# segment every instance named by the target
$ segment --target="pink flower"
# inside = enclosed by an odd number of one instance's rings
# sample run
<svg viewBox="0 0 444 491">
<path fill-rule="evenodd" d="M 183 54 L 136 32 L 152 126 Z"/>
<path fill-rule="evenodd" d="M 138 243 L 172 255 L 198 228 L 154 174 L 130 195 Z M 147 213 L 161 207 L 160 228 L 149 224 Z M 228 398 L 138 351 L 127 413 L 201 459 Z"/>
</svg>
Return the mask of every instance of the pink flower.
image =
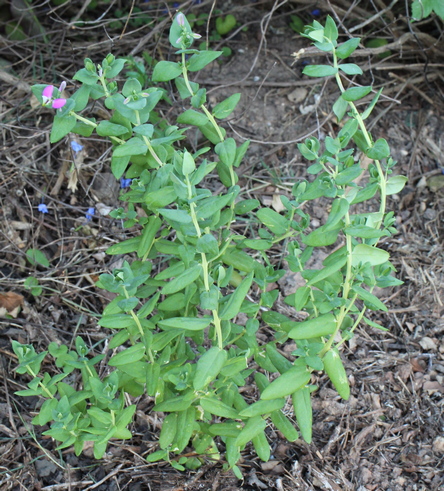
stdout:
<svg viewBox="0 0 444 491">
<path fill-rule="evenodd" d="M 45 104 L 49 102 L 52 98 L 53 93 L 54 89 L 54 86 L 50 85 L 49 85 L 44 88 L 42 93 L 43 103 Z"/>
<path fill-rule="evenodd" d="M 62 107 L 66 104 L 67 100 L 63 98 L 56 98 L 52 103 L 52 108 L 57 109 L 61 108 Z"/>
<path fill-rule="evenodd" d="M 67 99 L 63 98 L 59 98 L 53 99 L 54 90 L 54 86 L 48 85 L 43 89 L 42 93 L 43 105 L 47 105 L 51 102 L 51 107 L 55 109 L 59 109 L 63 107 L 66 103 Z M 62 93 L 66 86 L 66 82 L 64 81 L 60 84 L 59 92 Z"/>
</svg>

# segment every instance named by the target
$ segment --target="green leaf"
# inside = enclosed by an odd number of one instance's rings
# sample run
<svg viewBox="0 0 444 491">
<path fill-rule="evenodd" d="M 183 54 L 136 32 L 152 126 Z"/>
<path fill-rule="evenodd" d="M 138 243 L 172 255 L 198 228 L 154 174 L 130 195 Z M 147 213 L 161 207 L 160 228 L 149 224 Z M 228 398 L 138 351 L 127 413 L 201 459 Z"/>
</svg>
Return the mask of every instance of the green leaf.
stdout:
<svg viewBox="0 0 444 491">
<path fill-rule="evenodd" d="M 169 413 L 164 419 L 161 430 L 159 438 L 159 445 L 161 449 L 165 449 L 169 447 L 173 442 L 176 437 L 177 427 L 177 413 Z"/>
<path fill-rule="evenodd" d="M 238 412 L 233 408 L 224 403 L 218 399 L 211 397 L 202 397 L 200 400 L 200 404 L 203 409 L 216 416 L 232 419 L 238 419 L 239 417 Z"/>
<path fill-rule="evenodd" d="M 332 109 L 337 118 L 338 122 L 342 120 L 348 108 L 348 103 L 340 96 L 336 101 L 334 104 Z"/>
<path fill-rule="evenodd" d="M 332 66 L 328 65 L 309 65 L 304 68 L 302 73 L 308 76 L 313 77 L 326 77 L 335 75 L 338 71 L 338 69 Z"/>
<path fill-rule="evenodd" d="M 83 68 L 76 72 L 76 73 L 73 78 L 74 80 L 78 80 L 79 81 L 83 84 L 90 85 L 96 85 L 96 84 L 99 79 L 98 75 L 89 71 L 85 68 Z"/>
<path fill-rule="evenodd" d="M 389 309 L 374 295 L 368 291 L 361 287 L 357 285 L 352 287 L 352 291 L 357 294 L 360 299 L 364 301 L 364 303 L 369 309 L 374 310 L 381 310 L 385 312 Z"/>
<path fill-rule="evenodd" d="M 353 181 L 362 174 L 363 170 L 358 163 L 354 165 L 345 169 L 338 174 L 336 178 L 336 184 L 342 186 L 344 186 L 348 184 Z"/>
<path fill-rule="evenodd" d="M 142 258 L 148 254 L 152 247 L 154 242 L 155 237 L 157 233 L 161 228 L 162 222 L 160 218 L 155 216 L 151 216 L 148 220 L 148 223 L 145 224 L 142 234 L 139 247 L 137 251 L 138 258 Z"/>
<path fill-rule="evenodd" d="M 326 222 L 323 227 L 324 231 L 334 230 L 340 222 L 344 216 L 348 213 L 349 205 L 348 201 L 344 198 L 338 198 L 333 201 L 330 213 Z"/>
<path fill-rule="evenodd" d="M 236 203 L 234 209 L 236 215 L 243 215 L 248 213 L 259 206 L 260 202 L 256 199 L 245 199 L 247 200 L 243 200 Z"/>
<path fill-rule="evenodd" d="M 393 176 L 389 178 L 386 184 L 386 194 L 389 195 L 396 194 L 400 192 L 404 187 L 408 179 L 406 176 L 396 175 L 398 176 Z"/>
<path fill-rule="evenodd" d="M 130 160 L 130 156 L 122 157 L 116 157 L 114 154 L 111 159 L 111 169 L 113 174 L 116 179 L 120 179 L 124 173 Z"/>
<path fill-rule="evenodd" d="M 191 104 L 194 108 L 198 109 L 202 107 L 206 102 L 206 89 L 200 89 L 192 96 L 191 100 Z"/>
<path fill-rule="evenodd" d="M 114 244 L 106 250 L 106 254 L 113 255 L 127 254 L 133 252 L 137 251 L 140 245 L 141 236 L 136 236 L 138 237 L 133 237 L 122 242 Z"/>
<path fill-rule="evenodd" d="M 247 239 L 242 242 L 244 246 L 254 250 L 264 251 L 269 249 L 273 246 L 273 242 L 271 240 L 259 239 Z"/>
<path fill-rule="evenodd" d="M 211 318 L 202 318 L 180 317 L 174 317 L 165 320 L 159 321 L 158 324 L 161 328 L 166 329 L 183 329 L 191 331 L 200 331 L 208 327 L 211 322 Z"/>
<path fill-rule="evenodd" d="M 198 92 L 199 88 L 199 84 L 190 81 L 189 84 L 192 90 L 193 90 L 193 94 L 191 94 L 183 78 L 181 77 L 177 77 L 174 82 L 181 98 L 185 99 L 192 96 Z"/>
<path fill-rule="evenodd" d="M 33 266 L 40 265 L 46 268 L 49 268 L 50 264 L 47 258 L 44 253 L 36 249 L 31 248 L 27 250 L 26 255 L 26 256 L 28 260 Z"/>
<path fill-rule="evenodd" d="M 113 356 L 111 358 L 108 362 L 109 365 L 118 367 L 122 365 L 127 365 L 142 359 L 145 354 L 145 345 L 142 343 L 138 343 L 128 348 L 127 348 Z"/>
<path fill-rule="evenodd" d="M 361 38 L 351 38 L 337 47 L 336 49 L 336 53 L 337 57 L 341 59 L 345 59 L 349 57 L 357 48 L 361 40 Z"/>
<path fill-rule="evenodd" d="M 219 156 L 221 161 L 229 167 L 233 166 L 236 155 L 236 143 L 233 138 L 229 138 L 219 143 L 215 147 L 215 153 Z"/>
<path fill-rule="evenodd" d="M 250 418 L 256 416 L 264 415 L 283 408 L 286 402 L 284 398 L 277 399 L 267 400 L 258 401 L 239 412 L 239 416 L 242 418 L 246 417 Z"/>
<path fill-rule="evenodd" d="M 183 72 L 179 64 L 174 62 L 166 61 L 161 60 L 157 63 L 154 68 L 152 79 L 155 82 L 165 82 L 174 79 L 179 76 Z"/>
<path fill-rule="evenodd" d="M 270 460 L 271 452 L 270 445 L 268 442 L 265 432 L 261 430 L 256 436 L 252 438 L 252 443 L 257 455 L 263 462 L 267 462 Z"/>
<path fill-rule="evenodd" d="M 379 238 L 383 236 L 384 232 L 378 229 L 364 225 L 359 224 L 355 225 L 348 226 L 344 228 L 344 233 L 353 237 L 357 237 L 367 239 Z"/>
<path fill-rule="evenodd" d="M 360 264 L 370 263 L 371 266 L 376 266 L 384 263 L 389 260 L 389 253 L 381 249 L 365 244 L 357 244 L 353 250 L 352 255 L 352 265 L 357 266 Z"/>
<path fill-rule="evenodd" d="M 202 267 L 201 264 L 197 264 L 186 270 L 162 288 L 161 294 L 166 295 L 172 294 L 184 289 L 187 286 L 195 281 L 200 275 L 202 271 Z"/>
<path fill-rule="evenodd" d="M 379 160 L 390 157 L 390 149 L 388 144 L 386 140 L 381 138 L 375 142 L 373 146 L 368 148 L 365 153 L 370 158 L 374 160 Z"/>
<path fill-rule="evenodd" d="M 334 42 L 338 39 L 338 32 L 337 27 L 333 19 L 330 15 L 327 15 L 324 31 L 324 36 L 328 39 Z"/>
<path fill-rule="evenodd" d="M 352 87 L 346 90 L 342 93 L 342 97 L 345 101 L 350 102 L 358 100 L 364 97 L 370 93 L 373 87 L 369 86 L 364 86 L 362 87 Z"/>
<path fill-rule="evenodd" d="M 325 231 L 325 229 L 322 226 L 301 239 L 306 245 L 314 247 L 322 247 L 334 244 L 336 241 L 339 234 L 340 228 L 335 230 L 331 230 Z"/>
<path fill-rule="evenodd" d="M 147 152 L 148 148 L 144 141 L 137 137 L 135 137 L 130 139 L 123 144 L 118 146 L 114 149 L 113 156 L 116 157 L 121 157 L 138 155 L 142 155 Z"/>
<path fill-rule="evenodd" d="M 281 410 L 271 412 L 270 418 L 274 425 L 284 436 L 289 442 L 293 442 L 297 440 L 299 436 L 298 433 L 289 419 L 285 416 Z"/>
<path fill-rule="evenodd" d="M 338 138 L 340 142 L 341 148 L 345 148 L 358 129 L 358 123 L 356 119 L 349 119 L 344 125 L 338 135 Z"/>
<path fill-rule="evenodd" d="M 196 126 L 203 126 L 209 122 L 208 117 L 204 114 L 191 109 L 188 109 L 177 118 L 177 122 L 181 124 L 188 124 Z"/>
<path fill-rule="evenodd" d="M 135 297 L 131 297 L 120 300 L 117 304 L 117 306 L 125 312 L 128 312 L 136 308 L 139 302 L 139 299 Z"/>
<path fill-rule="evenodd" d="M 275 211 L 269 208 L 262 208 L 255 214 L 262 224 L 263 224 L 272 231 L 275 235 L 282 235 L 286 233 L 288 229 L 289 225 L 289 220 Z"/>
<path fill-rule="evenodd" d="M 175 221 L 183 224 L 187 224 L 192 222 L 192 218 L 191 217 L 187 212 L 183 210 L 163 209 L 159 209 L 158 211 L 168 220 Z"/>
<path fill-rule="evenodd" d="M 100 326 L 110 328 L 124 328 L 132 326 L 135 324 L 133 317 L 131 315 L 123 314 L 109 314 L 107 315 L 103 315 L 100 319 L 98 323 Z"/>
<path fill-rule="evenodd" d="M 65 115 L 63 116 L 55 115 L 50 136 L 50 142 L 55 143 L 62 139 L 65 136 L 73 129 L 76 124 L 77 120 L 76 120 L 75 116 Z"/>
<path fill-rule="evenodd" d="M 310 339 L 329 335 L 335 332 L 337 326 L 336 317 L 332 314 L 325 314 L 318 317 L 301 322 L 295 322 L 291 321 L 283 324 L 294 326 L 288 334 L 290 338 L 298 340 L 305 339 Z"/>
<path fill-rule="evenodd" d="M 184 411 L 189 408 L 194 397 L 194 392 L 189 392 L 181 396 L 175 396 L 171 399 L 166 400 L 160 403 L 155 405 L 153 409 L 154 411 L 165 412 L 173 412 L 180 411 L 178 412 Z"/>
<path fill-rule="evenodd" d="M 193 72 L 198 71 L 202 69 L 210 63 L 219 57 L 222 53 L 222 51 L 200 51 L 200 52 L 191 56 L 187 62 L 188 71 Z"/>
<path fill-rule="evenodd" d="M 193 381 L 193 386 L 195 390 L 202 390 L 208 386 L 217 376 L 227 360 L 227 352 L 218 348 L 217 346 L 214 346 L 201 356 L 201 357 L 197 363 L 196 369 Z"/>
<path fill-rule="evenodd" d="M 267 423 L 261 416 L 255 416 L 257 417 L 250 418 L 236 439 L 235 445 L 239 447 L 243 447 L 245 445 L 266 428 Z"/>
<path fill-rule="evenodd" d="M 305 366 L 294 366 L 276 379 L 267 387 L 266 387 L 261 395 L 261 399 L 265 400 L 269 400 L 288 396 L 308 383 L 311 377 Z"/>
<path fill-rule="evenodd" d="M 362 114 L 361 116 L 363 120 L 367 119 L 369 115 L 370 115 L 378 100 L 383 90 L 383 88 L 382 88 L 378 90 L 378 91 L 367 108 Z"/>
<path fill-rule="evenodd" d="M 216 255 L 219 253 L 219 246 L 217 241 L 215 237 L 211 234 L 205 234 L 198 239 L 196 246 L 196 252 L 207 254 Z"/>
<path fill-rule="evenodd" d="M 338 351 L 336 348 L 332 348 L 324 355 L 323 360 L 325 370 L 331 381 L 341 397 L 346 400 L 348 400 L 350 396 L 350 388 L 348 382 L 347 376 L 341 359 Z"/>
<path fill-rule="evenodd" d="M 174 202 L 177 198 L 177 194 L 173 186 L 163 186 L 162 188 L 145 194 L 144 197 L 145 202 L 148 208 L 155 211 L 159 208 L 164 207 Z"/>
<path fill-rule="evenodd" d="M 216 29 L 218 34 L 222 36 L 223 36 L 229 33 L 236 25 L 237 21 L 235 16 L 231 14 L 229 14 L 224 17 L 220 16 L 216 18 Z"/>
<path fill-rule="evenodd" d="M 238 287 L 230 296 L 224 306 L 220 314 L 220 320 L 229 320 L 235 317 L 240 311 L 241 306 L 245 298 L 249 291 L 252 284 L 253 278 L 253 273 L 250 273 L 244 278 Z"/>
<path fill-rule="evenodd" d="M 368 325 L 377 329 L 384 331 L 389 331 L 389 329 L 385 328 L 382 326 L 364 316 L 363 319 L 367 325 Z"/>
<path fill-rule="evenodd" d="M 217 423 L 210 425 L 209 429 L 209 433 L 214 436 L 221 436 L 233 438 L 237 438 L 242 428 L 241 424 L 236 422 L 228 422 L 224 423 Z"/>
<path fill-rule="evenodd" d="M 347 261 L 347 256 L 342 256 L 344 257 L 340 257 L 335 261 L 319 271 L 307 282 L 307 286 L 315 285 L 317 283 L 328 277 L 337 271 L 338 271 L 345 265 Z"/>
<path fill-rule="evenodd" d="M 71 99 L 75 101 L 75 105 L 74 110 L 77 112 L 83 111 L 88 103 L 89 98 L 91 89 L 91 86 L 86 85 L 82 85 L 71 97 Z"/>
<path fill-rule="evenodd" d="M 213 116 L 218 119 L 223 119 L 227 117 L 232 113 L 239 101 L 242 93 L 235 93 L 220 103 L 215 106 L 212 112 Z"/>
<path fill-rule="evenodd" d="M 214 145 L 215 145 L 221 141 L 219 134 L 211 122 L 208 122 L 207 124 L 203 126 L 199 126 L 199 129 L 206 138 Z M 225 128 L 219 127 L 219 129 L 221 132 L 223 138 L 221 139 L 225 138 L 226 132 Z"/>
<path fill-rule="evenodd" d="M 209 218 L 219 211 L 231 202 L 234 198 L 233 193 L 228 193 L 230 194 L 219 196 L 212 196 L 208 198 L 201 200 L 196 210 L 196 212 L 198 219 L 204 219 Z"/>
<path fill-rule="evenodd" d="M 123 69 L 125 64 L 128 60 L 121 58 L 116 58 L 112 63 L 105 71 L 105 77 L 109 79 L 116 77 Z"/>
<path fill-rule="evenodd" d="M 303 387 L 292 394 L 292 401 L 296 418 L 301 432 L 302 436 L 306 442 L 310 444 L 312 440 L 312 418 L 311 393 L 309 387 Z"/>
<path fill-rule="evenodd" d="M 340 66 L 339 64 L 339 69 L 348 75 L 359 75 L 364 74 L 362 70 L 358 65 L 354 64 L 341 64 Z"/>
<path fill-rule="evenodd" d="M 142 135 L 148 137 L 146 138 L 151 138 L 153 135 L 154 130 L 154 126 L 151 124 L 143 124 L 133 128 L 134 133 Z"/>
<path fill-rule="evenodd" d="M 97 134 L 101 136 L 117 136 L 122 135 L 128 132 L 128 129 L 124 126 L 118 124 L 114 124 L 108 121 L 104 120 L 99 123 L 96 129 Z"/>
</svg>

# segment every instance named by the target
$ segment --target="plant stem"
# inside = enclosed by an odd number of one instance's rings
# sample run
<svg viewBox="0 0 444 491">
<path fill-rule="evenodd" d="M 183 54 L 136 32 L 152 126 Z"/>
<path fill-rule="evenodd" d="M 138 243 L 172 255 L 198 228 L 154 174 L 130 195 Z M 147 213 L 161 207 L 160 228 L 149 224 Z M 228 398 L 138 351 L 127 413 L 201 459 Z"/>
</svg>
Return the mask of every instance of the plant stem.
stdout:
<svg viewBox="0 0 444 491">
<path fill-rule="evenodd" d="M 221 142 L 225 140 L 222 134 L 221 130 L 210 111 L 203 105 L 199 107 L 201 108 L 204 112 L 215 129 Z M 193 97 L 194 93 L 189 82 L 187 70 L 186 66 L 186 62 L 185 53 L 182 53 L 182 73 L 185 83 L 186 87 Z M 233 176 L 232 178 L 233 185 L 234 185 Z"/>
<path fill-rule="evenodd" d="M 223 345 L 221 323 L 217 310 L 213 308 L 212 312 L 213 316 L 213 323 L 215 328 L 218 345 L 219 349 L 223 350 Z M 203 270 L 204 287 L 207 292 L 211 291 L 210 290 L 209 278 L 208 261 L 205 253 L 201 253 L 201 262 Z M 197 236 L 200 238 L 202 236 L 202 232 L 198 221 L 195 209 L 196 205 L 193 201 L 190 205 L 190 212 L 193 224 L 195 228 Z M 188 190 L 188 199 L 191 200 L 193 196 L 192 195 L 192 186 L 190 181 L 188 175 L 185 176 Z"/>
</svg>

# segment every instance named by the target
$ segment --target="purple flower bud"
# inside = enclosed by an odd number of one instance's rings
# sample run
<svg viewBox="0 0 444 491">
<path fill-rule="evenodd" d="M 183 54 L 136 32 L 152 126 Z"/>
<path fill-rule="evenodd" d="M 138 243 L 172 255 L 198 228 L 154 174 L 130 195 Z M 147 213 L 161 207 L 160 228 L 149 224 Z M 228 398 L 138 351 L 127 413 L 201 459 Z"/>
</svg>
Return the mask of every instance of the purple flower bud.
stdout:
<svg viewBox="0 0 444 491">
<path fill-rule="evenodd" d="M 48 209 L 46 205 L 47 204 L 41 203 L 38 206 L 39 213 L 40 212 L 45 214 L 48 213 Z"/>
<path fill-rule="evenodd" d="M 62 107 L 66 104 L 67 100 L 63 98 L 57 98 L 59 99 L 55 99 L 52 103 L 52 108 L 57 109 L 61 108 Z"/>
<path fill-rule="evenodd" d="M 60 83 L 59 92 L 61 93 L 65 90 L 67 83 L 66 85 L 66 81 L 62 81 L 61 85 Z"/>
<path fill-rule="evenodd" d="M 192 33 L 193 38 L 196 39 L 200 39 L 202 36 L 201 35 L 196 33 Z"/>
<path fill-rule="evenodd" d="M 180 13 L 177 14 L 176 20 L 179 25 L 179 26 L 184 27 L 185 25 L 185 18 L 184 14 L 180 12 Z"/>
</svg>

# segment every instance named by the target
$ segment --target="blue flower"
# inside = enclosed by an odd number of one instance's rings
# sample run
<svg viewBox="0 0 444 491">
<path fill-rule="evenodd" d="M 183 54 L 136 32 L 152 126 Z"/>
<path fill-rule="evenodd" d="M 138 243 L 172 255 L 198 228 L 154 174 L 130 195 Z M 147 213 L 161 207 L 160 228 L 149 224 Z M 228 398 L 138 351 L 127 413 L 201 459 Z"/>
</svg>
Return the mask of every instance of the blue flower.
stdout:
<svg viewBox="0 0 444 491">
<path fill-rule="evenodd" d="M 315 17 L 320 16 L 321 14 L 321 13 L 320 9 L 315 9 L 310 13 Z"/>
<path fill-rule="evenodd" d="M 81 151 L 83 148 L 83 146 L 77 142 L 75 141 L 71 141 L 71 146 L 72 150 L 76 153 Z"/>
<path fill-rule="evenodd" d="M 40 212 L 45 214 L 48 213 L 48 209 L 46 205 L 47 204 L 41 203 L 38 205 L 38 209 Z"/>
<path fill-rule="evenodd" d="M 87 221 L 91 221 L 95 212 L 95 208 L 94 207 L 89 207 L 85 216 Z"/>
<path fill-rule="evenodd" d="M 131 185 L 132 181 L 132 179 L 126 179 L 122 177 L 120 180 L 120 185 L 121 189 L 123 189 L 127 188 Z"/>
</svg>

